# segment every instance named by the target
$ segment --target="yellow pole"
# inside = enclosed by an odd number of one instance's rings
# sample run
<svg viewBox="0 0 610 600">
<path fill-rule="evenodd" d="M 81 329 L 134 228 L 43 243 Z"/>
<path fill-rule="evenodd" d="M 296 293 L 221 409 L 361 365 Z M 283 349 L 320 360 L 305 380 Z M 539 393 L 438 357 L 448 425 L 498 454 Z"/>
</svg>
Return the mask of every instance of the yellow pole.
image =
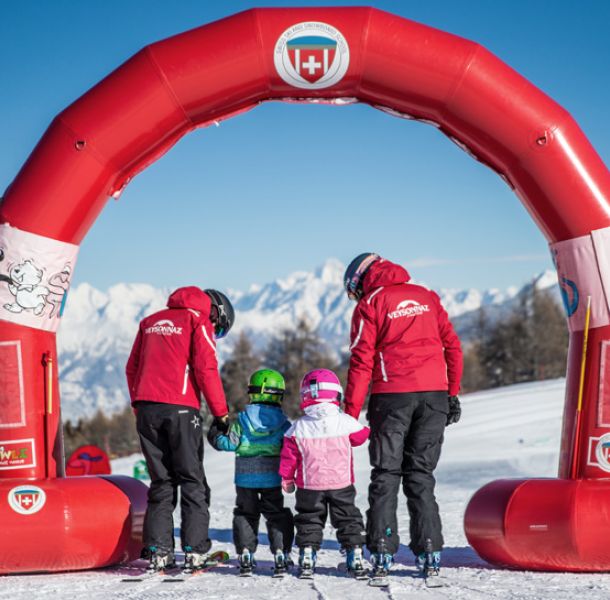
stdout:
<svg viewBox="0 0 610 600">
<path fill-rule="evenodd" d="M 591 304 L 591 296 L 587 296 L 587 305 L 585 321 L 585 326 L 583 340 L 583 345 L 581 361 L 581 365 L 579 386 L 577 412 L 582 410 L 582 403 L 584 388 L 585 371 L 587 348 L 588 336 L 590 320 Z"/>
<path fill-rule="evenodd" d="M 47 385 L 47 399 L 46 414 L 51 415 L 53 411 L 52 395 L 53 383 L 53 361 L 52 357 L 49 352 L 46 357 Z"/>
</svg>

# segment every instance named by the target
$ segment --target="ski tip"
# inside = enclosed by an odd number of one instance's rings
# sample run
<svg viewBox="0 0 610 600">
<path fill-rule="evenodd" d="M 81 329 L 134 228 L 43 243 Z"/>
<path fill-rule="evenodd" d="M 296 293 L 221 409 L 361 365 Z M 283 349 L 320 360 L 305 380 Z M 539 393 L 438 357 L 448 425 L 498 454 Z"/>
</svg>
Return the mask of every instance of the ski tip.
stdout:
<svg viewBox="0 0 610 600">
<path fill-rule="evenodd" d="M 426 578 L 424 581 L 426 587 L 431 589 L 438 588 L 447 587 L 446 583 L 438 579 L 438 577 L 433 577 L 435 578 Z"/>
<path fill-rule="evenodd" d="M 313 579 L 314 575 L 313 572 L 306 572 L 308 573 L 303 573 L 299 574 L 298 578 L 301 579 L 305 580 L 309 580 Z"/>
<path fill-rule="evenodd" d="M 388 579 L 384 577 L 385 578 L 373 578 L 369 579 L 368 585 L 372 587 L 388 587 L 389 585 L 389 581 Z"/>
</svg>

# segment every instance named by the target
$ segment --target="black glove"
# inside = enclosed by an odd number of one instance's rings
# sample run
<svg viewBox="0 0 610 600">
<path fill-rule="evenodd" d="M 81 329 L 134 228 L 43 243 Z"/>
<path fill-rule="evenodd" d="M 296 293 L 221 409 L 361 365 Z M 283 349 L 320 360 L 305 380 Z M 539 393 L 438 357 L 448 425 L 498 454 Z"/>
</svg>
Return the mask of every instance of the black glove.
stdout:
<svg viewBox="0 0 610 600">
<path fill-rule="evenodd" d="M 460 419 L 461 415 L 461 408 L 458 396 L 448 396 L 449 411 L 447 417 L 446 425 L 457 423 Z"/>
<path fill-rule="evenodd" d="M 228 433 L 230 426 L 229 419 L 228 415 L 221 417 L 214 417 L 213 426 L 220 434 L 225 435 Z"/>
</svg>

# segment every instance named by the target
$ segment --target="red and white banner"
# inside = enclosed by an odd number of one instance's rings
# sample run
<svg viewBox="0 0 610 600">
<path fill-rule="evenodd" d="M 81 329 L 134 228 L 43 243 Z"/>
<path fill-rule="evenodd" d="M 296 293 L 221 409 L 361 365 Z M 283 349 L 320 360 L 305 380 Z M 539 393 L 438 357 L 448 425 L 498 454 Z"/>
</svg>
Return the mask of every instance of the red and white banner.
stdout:
<svg viewBox="0 0 610 600">
<path fill-rule="evenodd" d="M 570 331 L 584 331 L 587 303 L 587 296 L 591 296 L 591 312 L 590 327 L 595 328 L 610 325 L 610 228 L 593 231 L 588 235 L 555 243 L 550 246 L 553 258 L 558 274 L 558 280 L 566 311 Z"/>
<path fill-rule="evenodd" d="M 66 297 L 70 284 L 78 252 L 78 246 L 20 230 L 7 224 L 0 224 L 0 319 L 47 331 L 56 331 L 65 306 Z"/>
</svg>

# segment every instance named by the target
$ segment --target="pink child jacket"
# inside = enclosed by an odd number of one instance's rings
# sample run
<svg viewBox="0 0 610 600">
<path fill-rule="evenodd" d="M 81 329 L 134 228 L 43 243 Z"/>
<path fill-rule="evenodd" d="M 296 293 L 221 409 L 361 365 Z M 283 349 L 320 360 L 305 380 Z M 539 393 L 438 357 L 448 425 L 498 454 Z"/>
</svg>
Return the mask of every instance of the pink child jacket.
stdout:
<svg viewBox="0 0 610 600">
<path fill-rule="evenodd" d="M 312 490 L 332 490 L 344 488 L 354 483 L 352 446 L 358 446 L 364 443 L 369 435 L 369 428 L 360 424 L 356 419 L 340 411 L 338 404 L 326 402 L 308 405 L 304 409 L 305 415 L 295 421 L 284 437 L 279 473 L 284 480 L 295 480 L 297 487 Z"/>
</svg>

